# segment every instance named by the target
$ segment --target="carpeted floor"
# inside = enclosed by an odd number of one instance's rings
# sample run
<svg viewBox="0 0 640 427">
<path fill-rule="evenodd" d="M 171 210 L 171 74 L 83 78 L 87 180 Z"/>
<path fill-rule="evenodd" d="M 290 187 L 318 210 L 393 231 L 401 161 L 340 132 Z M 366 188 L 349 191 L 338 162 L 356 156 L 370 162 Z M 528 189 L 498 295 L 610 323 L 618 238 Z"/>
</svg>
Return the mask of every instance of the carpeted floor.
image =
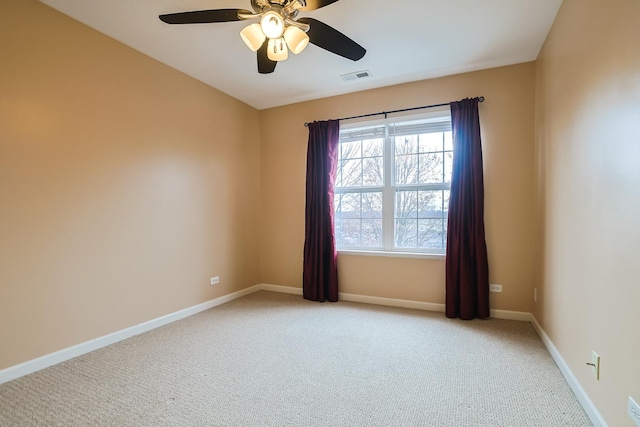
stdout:
<svg viewBox="0 0 640 427">
<path fill-rule="evenodd" d="M 465 321 L 445 319 L 444 314 L 343 302 L 322 304 L 305 301 L 303 297 L 262 291 L 5 384 L 0 385 L 0 426 L 457 426 L 591 426 L 590 421 L 529 323 L 505 320 Z"/>
</svg>

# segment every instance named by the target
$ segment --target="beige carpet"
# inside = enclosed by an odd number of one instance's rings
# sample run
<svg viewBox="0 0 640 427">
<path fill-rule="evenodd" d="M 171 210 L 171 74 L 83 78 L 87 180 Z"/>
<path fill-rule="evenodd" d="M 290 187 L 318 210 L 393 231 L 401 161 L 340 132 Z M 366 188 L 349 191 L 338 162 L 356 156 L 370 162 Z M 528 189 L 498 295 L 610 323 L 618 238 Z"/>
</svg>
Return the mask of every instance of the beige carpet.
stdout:
<svg viewBox="0 0 640 427">
<path fill-rule="evenodd" d="M 0 386 L 0 426 L 426 426 L 591 426 L 589 419 L 529 323 L 503 320 L 473 321 L 448 320 L 440 313 L 380 307 L 346 302 L 320 304 L 305 301 L 301 297 L 262 291 Z"/>
</svg>

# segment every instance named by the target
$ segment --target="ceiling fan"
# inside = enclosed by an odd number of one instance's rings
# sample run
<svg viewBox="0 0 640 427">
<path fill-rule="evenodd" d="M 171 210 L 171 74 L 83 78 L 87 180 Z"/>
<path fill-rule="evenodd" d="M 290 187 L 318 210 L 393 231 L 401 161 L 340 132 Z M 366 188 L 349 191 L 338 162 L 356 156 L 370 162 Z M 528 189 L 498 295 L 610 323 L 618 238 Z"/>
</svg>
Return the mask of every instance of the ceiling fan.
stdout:
<svg viewBox="0 0 640 427">
<path fill-rule="evenodd" d="M 217 23 L 256 19 L 259 21 L 246 27 L 240 33 L 242 39 L 249 48 L 257 53 L 258 72 L 262 74 L 272 73 L 275 69 L 277 62 L 287 59 L 289 49 L 295 54 L 299 53 L 310 43 L 340 56 L 356 61 L 362 58 L 367 53 L 363 47 L 337 30 L 320 21 L 306 17 L 296 19 L 299 13 L 318 9 L 334 3 L 339 0 L 250 0 L 253 12 L 242 9 L 221 9 L 190 11 L 159 15 L 161 21 L 171 24 Z"/>
</svg>

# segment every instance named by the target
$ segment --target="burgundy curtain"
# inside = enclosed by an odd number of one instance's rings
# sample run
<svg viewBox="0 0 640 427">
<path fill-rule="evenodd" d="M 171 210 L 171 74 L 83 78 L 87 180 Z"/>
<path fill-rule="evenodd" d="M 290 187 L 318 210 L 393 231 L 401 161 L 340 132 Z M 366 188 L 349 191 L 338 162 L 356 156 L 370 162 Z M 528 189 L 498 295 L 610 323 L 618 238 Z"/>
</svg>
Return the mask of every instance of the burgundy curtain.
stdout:
<svg viewBox="0 0 640 427">
<path fill-rule="evenodd" d="M 309 300 L 323 302 L 327 300 L 334 302 L 338 301 L 337 253 L 335 242 L 334 227 L 334 191 L 337 168 L 339 133 L 339 120 L 322 121 L 308 124 L 309 134 L 307 157 L 305 232 L 303 273 L 303 297 Z"/>
<path fill-rule="evenodd" d="M 490 317 L 489 302 L 489 277 L 484 225 L 484 203 L 483 168 L 478 107 L 478 98 L 450 103 L 454 149 L 447 233 L 446 274 L 446 316 L 450 318 L 458 317 L 465 320 Z"/>
</svg>

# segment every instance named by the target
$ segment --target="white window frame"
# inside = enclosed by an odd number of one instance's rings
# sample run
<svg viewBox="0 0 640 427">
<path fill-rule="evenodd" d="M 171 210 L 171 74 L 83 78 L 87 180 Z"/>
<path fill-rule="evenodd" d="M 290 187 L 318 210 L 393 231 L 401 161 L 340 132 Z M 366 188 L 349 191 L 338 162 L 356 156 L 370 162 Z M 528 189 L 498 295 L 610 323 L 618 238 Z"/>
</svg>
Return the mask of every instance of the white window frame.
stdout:
<svg viewBox="0 0 640 427">
<path fill-rule="evenodd" d="M 385 126 L 383 166 L 384 172 L 384 184 L 381 188 L 377 186 L 367 187 L 335 187 L 335 194 L 374 191 L 382 191 L 382 248 L 377 248 L 348 246 L 350 247 L 337 247 L 340 253 L 360 255 L 423 258 L 441 258 L 445 256 L 446 248 L 439 249 L 399 248 L 395 247 L 395 194 L 398 189 L 433 190 L 450 190 L 450 183 L 418 184 L 404 184 L 394 185 L 395 179 L 393 175 L 395 168 L 395 149 L 392 136 L 389 135 L 389 125 L 417 120 L 428 119 L 438 120 L 445 117 L 450 125 L 451 116 L 450 107 L 444 107 L 431 109 L 418 114 L 393 115 L 384 119 L 356 120 L 351 120 L 347 123 L 341 122 L 341 130 L 379 126 Z"/>
</svg>

